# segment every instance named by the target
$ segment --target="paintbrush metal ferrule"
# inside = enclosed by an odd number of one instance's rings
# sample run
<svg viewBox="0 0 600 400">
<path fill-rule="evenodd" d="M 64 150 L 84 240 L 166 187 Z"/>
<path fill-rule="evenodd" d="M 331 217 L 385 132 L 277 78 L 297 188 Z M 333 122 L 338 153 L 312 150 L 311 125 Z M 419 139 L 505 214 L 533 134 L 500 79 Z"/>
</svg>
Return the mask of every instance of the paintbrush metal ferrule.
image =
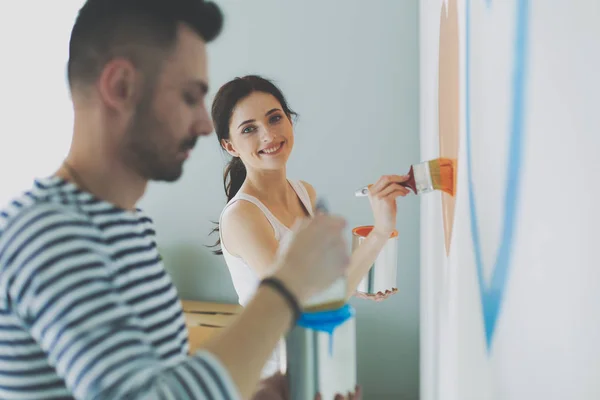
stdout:
<svg viewBox="0 0 600 400">
<path fill-rule="evenodd" d="M 419 195 L 431 192 L 435 189 L 432 181 L 430 167 L 430 160 L 412 165 L 410 174 L 413 182 L 408 181 L 401 184 L 406 187 L 410 187 L 418 195 Z M 354 191 L 355 197 L 363 197 L 368 196 L 370 184 Z"/>
<path fill-rule="evenodd" d="M 355 196 L 358 197 L 363 197 L 368 195 L 368 190 L 369 192 L 368 185 L 356 190 L 355 192 Z"/>
<path fill-rule="evenodd" d="M 417 195 L 432 192 L 434 189 L 429 166 L 429 161 L 428 161 L 413 165 L 414 179 L 417 192 Z"/>
</svg>

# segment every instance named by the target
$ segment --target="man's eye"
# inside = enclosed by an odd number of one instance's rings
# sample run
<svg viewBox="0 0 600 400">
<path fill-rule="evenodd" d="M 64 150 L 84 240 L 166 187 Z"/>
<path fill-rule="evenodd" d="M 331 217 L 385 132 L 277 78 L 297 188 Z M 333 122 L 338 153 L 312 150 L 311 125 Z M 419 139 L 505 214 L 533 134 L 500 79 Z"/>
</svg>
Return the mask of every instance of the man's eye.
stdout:
<svg viewBox="0 0 600 400">
<path fill-rule="evenodd" d="M 198 98 L 195 96 L 189 93 L 184 93 L 184 100 L 188 105 L 193 106 L 197 104 L 198 102 Z"/>
</svg>

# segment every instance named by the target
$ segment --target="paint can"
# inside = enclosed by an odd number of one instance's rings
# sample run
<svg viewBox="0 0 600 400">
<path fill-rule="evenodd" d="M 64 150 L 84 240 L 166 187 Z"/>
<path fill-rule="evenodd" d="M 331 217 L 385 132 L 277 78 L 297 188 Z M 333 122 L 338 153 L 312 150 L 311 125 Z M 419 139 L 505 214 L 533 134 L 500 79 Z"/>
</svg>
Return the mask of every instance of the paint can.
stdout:
<svg viewBox="0 0 600 400">
<path fill-rule="evenodd" d="M 375 294 L 379 292 L 385 293 L 386 290 L 391 290 L 397 287 L 398 239 L 398 231 L 394 230 L 386 243 L 378 255 L 373 265 L 358 285 L 357 290 L 364 293 Z M 352 231 L 352 251 L 356 250 L 374 228 L 372 225 L 355 227 Z"/>
<path fill-rule="evenodd" d="M 323 400 L 334 400 L 334 396 L 338 393 L 343 394 L 354 392 L 356 385 L 356 349 L 355 316 L 354 308 L 347 304 L 336 310 L 311 313 L 306 313 L 286 337 L 286 373 L 290 390 L 290 400 L 314 400 L 316 393 L 320 393 Z"/>
</svg>

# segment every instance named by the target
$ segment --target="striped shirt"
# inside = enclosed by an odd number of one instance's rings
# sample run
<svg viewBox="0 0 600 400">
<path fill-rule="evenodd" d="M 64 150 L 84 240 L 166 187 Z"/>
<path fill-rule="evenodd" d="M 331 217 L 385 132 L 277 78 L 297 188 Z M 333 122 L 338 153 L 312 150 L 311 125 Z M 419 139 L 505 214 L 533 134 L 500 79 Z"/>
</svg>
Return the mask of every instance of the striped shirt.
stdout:
<svg viewBox="0 0 600 400">
<path fill-rule="evenodd" d="M 188 357 L 187 331 L 177 292 L 164 268 L 157 248 L 152 221 L 140 211 L 126 211 L 79 190 L 75 185 L 57 177 L 35 180 L 34 187 L 0 211 L 0 399 L 237 399 L 239 395 L 228 373 L 216 358 L 205 350 Z"/>
</svg>

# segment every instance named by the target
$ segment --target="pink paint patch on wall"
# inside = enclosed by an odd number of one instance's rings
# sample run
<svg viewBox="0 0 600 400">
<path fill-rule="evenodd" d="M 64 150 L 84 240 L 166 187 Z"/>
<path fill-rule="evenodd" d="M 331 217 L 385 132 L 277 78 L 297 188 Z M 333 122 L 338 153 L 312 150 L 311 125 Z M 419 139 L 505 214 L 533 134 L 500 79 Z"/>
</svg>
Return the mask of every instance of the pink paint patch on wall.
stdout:
<svg viewBox="0 0 600 400">
<path fill-rule="evenodd" d="M 457 160 L 459 145 L 459 106 L 460 102 L 459 77 L 459 34 L 458 13 L 456 0 L 449 0 L 442 4 L 440 20 L 439 57 L 438 74 L 438 111 L 439 115 L 438 122 L 440 157 Z M 442 204 L 444 233 L 446 254 L 449 255 L 453 228 L 455 205 L 455 197 L 442 192 Z M 455 164 L 454 178 L 456 183 L 456 174 L 457 162 Z"/>
</svg>

